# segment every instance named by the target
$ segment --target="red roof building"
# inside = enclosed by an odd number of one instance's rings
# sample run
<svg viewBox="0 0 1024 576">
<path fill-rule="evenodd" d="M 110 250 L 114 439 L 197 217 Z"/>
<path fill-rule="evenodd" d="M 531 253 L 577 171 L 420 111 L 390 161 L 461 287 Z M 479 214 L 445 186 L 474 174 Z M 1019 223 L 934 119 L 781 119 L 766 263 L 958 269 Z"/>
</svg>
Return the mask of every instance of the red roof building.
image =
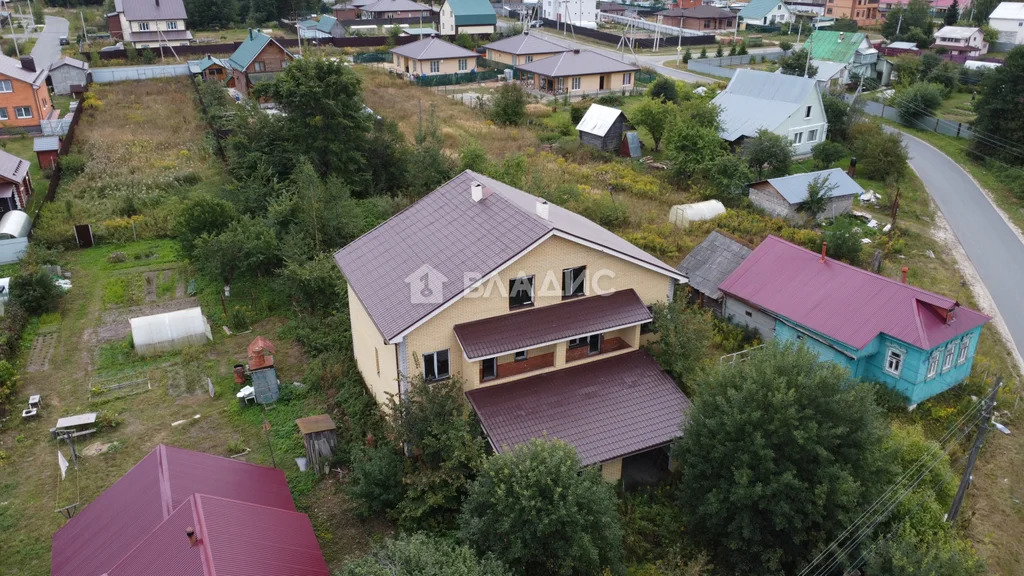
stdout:
<svg viewBox="0 0 1024 576">
<path fill-rule="evenodd" d="M 307 515 L 296 512 L 283 471 L 161 444 L 54 534 L 50 576 L 84 576 L 123 575 L 171 576 L 243 574 L 250 576 L 308 576 L 329 574 Z M 185 528 L 192 528 L 196 542 L 190 541 Z"/>
</svg>

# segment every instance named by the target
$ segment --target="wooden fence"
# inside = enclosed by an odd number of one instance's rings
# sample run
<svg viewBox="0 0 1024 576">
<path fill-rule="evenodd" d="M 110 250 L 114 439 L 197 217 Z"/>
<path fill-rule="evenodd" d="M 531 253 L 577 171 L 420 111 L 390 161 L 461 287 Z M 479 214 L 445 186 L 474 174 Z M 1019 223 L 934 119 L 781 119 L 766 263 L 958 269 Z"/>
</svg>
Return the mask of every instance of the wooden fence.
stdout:
<svg viewBox="0 0 1024 576">
<path fill-rule="evenodd" d="M 198 59 L 208 54 L 215 55 L 224 55 L 233 53 L 242 42 L 232 43 L 203 44 L 175 47 L 174 52 L 180 57 L 197 57 L 191 59 Z M 318 43 L 327 44 L 340 48 L 370 48 L 387 46 L 389 38 L 385 36 L 358 37 L 321 39 L 317 40 Z M 127 60 L 127 52 L 123 49 L 98 52 L 98 57 L 101 61 L 112 60 Z M 284 47 L 290 49 L 298 49 L 298 39 L 273 38 Z M 396 39 L 396 45 L 404 45 L 420 39 L 415 36 L 403 36 Z M 82 52 L 79 57 L 86 61 L 90 61 L 94 53 Z M 164 52 L 166 58 L 171 56 L 169 47 Z M 313 41 L 305 40 L 303 45 L 308 45 Z M 138 50 L 139 58 L 145 50 Z M 150 50 L 158 53 L 157 49 L 145 49 Z"/>
<path fill-rule="evenodd" d="M 61 164 L 59 158 L 57 164 L 53 167 L 47 191 L 42 203 L 40 203 L 32 217 L 33 227 L 37 224 L 40 217 L 42 208 L 48 203 L 53 201 L 61 180 Z M 79 99 L 66 135 L 64 136 L 59 149 L 59 157 L 63 157 L 69 153 L 74 140 L 76 129 L 83 112 L 83 103 L 84 97 Z"/>
</svg>

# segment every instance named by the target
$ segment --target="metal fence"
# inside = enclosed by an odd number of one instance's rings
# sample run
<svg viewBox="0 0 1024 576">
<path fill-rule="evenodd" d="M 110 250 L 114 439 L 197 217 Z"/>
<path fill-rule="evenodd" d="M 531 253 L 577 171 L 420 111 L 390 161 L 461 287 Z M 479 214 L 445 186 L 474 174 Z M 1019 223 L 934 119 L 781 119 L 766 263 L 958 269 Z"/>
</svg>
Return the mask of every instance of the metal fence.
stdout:
<svg viewBox="0 0 1024 576">
<path fill-rule="evenodd" d="M 364 53 L 360 53 L 354 54 L 352 58 L 354 63 L 366 63 L 389 62 L 393 61 L 393 55 L 389 52 L 368 52 Z"/>
<path fill-rule="evenodd" d="M 759 33 L 772 33 L 780 31 L 782 27 L 778 26 L 763 25 L 747 23 L 745 27 L 746 30 Z"/>
<path fill-rule="evenodd" d="M 134 81 L 181 76 L 188 76 L 190 72 L 187 64 L 175 64 L 171 65 L 155 65 L 112 67 L 100 67 L 91 69 L 92 81 L 98 83 L 109 83 L 127 81 Z"/>
<path fill-rule="evenodd" d="M 973 138 L 974 134 L 969 124 L 947 120 L 928 115 L 919 116 L 908 124 L 901 118 L 898 109 L 888 104 L 864 100 L 864 111 L 871 115 L 885 118 L 915 128 L 934 132 L 948 136 L 962 138 Z"/>
<path fill-rule="evenodd" d="M 426 87 L 456 85 L 493 80 L 504 74 L 497 70 L 483 70 L 457 74 L 445 74 L 423 75 L 415 77 L 415 81 L 417 85 Z"/>
<path fill-rule="evenodd" d="M 778 60 L 782 55 L 781 51 L 753 55 L 744 55 L 728 56 L 698 59 L 691 59 L 687 64 L 687 68 L 691 71 L 715 76 L 731 78 L 735 73 L 735 69 L 725 67 L 736 65 L 747 65 L 754 59 Z"/>
</svg>

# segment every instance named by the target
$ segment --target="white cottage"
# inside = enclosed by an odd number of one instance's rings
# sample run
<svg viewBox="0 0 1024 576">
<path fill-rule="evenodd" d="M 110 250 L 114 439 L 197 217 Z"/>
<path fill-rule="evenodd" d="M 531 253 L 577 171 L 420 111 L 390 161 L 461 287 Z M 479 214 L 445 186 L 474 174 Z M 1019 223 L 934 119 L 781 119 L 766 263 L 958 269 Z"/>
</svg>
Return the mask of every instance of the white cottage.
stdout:
<svg viewBox="0 0 1024 576">
<path fill-rule="evenodd" d="M 993 50 L 1002 51 L 1008 51 L 1015 46 L 1024 44 L 1024 2 L 1001 2 L 989 17 L 989 25 L 999 32 L 999 38 Z"/>
<path fill-rule="evenodd" d="M 734 146 L 741 145 L 744 139 L 754 137 L 760 129 L 765 129 L 785 137 L 791 142 L 796 156 L 808 156 L 813 146 L 825 139 L 827 128 L 827 122 L 820 93 L 815 79 L 747 69 L 738 69 L 727 87 L 713 101 L 721 110 L 721 137 Z"/>
</svg>

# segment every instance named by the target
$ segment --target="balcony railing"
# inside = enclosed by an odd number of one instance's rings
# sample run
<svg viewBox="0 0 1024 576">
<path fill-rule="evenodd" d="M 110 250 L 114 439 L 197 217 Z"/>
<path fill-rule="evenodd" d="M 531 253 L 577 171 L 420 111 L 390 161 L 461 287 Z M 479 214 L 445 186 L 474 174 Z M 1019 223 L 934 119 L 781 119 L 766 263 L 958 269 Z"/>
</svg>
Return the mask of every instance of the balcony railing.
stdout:
<svg viewBox="0 0 1024 576">
<path fill-rule="evenodd" d="M 526 373 L 553 367 L 554 365 L 554 352 L 528 357 L 526 360 L 501 363 L 497 364 L 496 369 L 497 375 L 493 378 L 485 378 L 482 366 L 480 370 L 480 377 L 481 381 L 487 381 L 522 375 Z"/>
<path fill-rule="evenodd" d="M 566 364 L 582 360 L 587 358 L 601 355 L 616 351 L 630 348 L 629 344 L 619 337 L 615 337 L 602 340 L 599 352 L 591 352 L 589 346 L 583 346 L 575 348 L 571 348 L 566 351 Z"/>
</svg>

